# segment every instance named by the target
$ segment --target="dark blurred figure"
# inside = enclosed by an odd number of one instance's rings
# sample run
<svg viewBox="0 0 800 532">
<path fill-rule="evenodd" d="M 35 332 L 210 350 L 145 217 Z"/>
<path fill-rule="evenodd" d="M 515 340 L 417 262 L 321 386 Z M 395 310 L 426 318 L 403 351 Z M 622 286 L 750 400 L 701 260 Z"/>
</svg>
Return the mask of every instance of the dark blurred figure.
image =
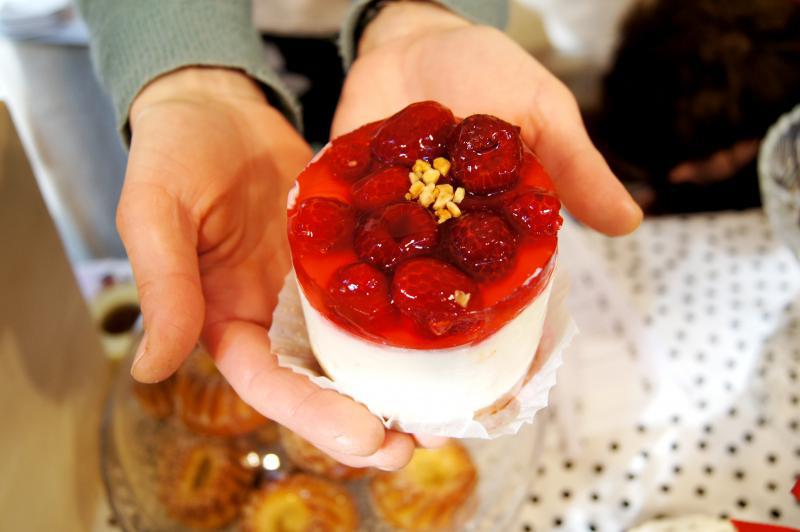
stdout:
<svg viewBox="0 0 800 532">
<path fill-rule="evenodd" d="M 648 213 L 682 212 L 746 208 L 760 204 L 755 162 L 759 141 L 776 118 L 800 102 L 800 2 L 793 0 L 652 0 L 635 5 L 622 25 L 618 48 L 611 67 L 603 82 L 601 107 L 591 121 L 595 139 L 620 177 L 627 182 Z"/>
</svg>

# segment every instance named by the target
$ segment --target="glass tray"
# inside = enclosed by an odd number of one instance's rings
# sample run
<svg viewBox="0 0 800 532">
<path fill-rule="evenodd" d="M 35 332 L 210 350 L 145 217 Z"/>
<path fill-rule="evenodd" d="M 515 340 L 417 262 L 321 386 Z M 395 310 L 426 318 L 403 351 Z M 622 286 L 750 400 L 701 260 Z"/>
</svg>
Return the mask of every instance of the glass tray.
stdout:
<svg viewBox="0 0 800 532">
<path fill-rule="evenodd" d="M 175 446 L 176 441 L 201 441 L 213 439 L 189 433 L 177 418 L 160 421 L 148 416 L 140 407 L 133 394 L 127 362 L 123 362 L 113 382 L 105 408 L 101 437 L 102 473 L 110 504 L 120 527 L 127 532 L 185 531 L 192 530 L 170 519 L 158 498 L 157 459 L 158 453 Z M 460 530 L 475 531 L 490 531 L 505 530 L 519 508 L 526 494 L 540 445 L 546 417 L 540 413 L 534 424 L 525 426 L 519 434 L 490 441 L 464 440 L 478 469 L 477 507 L 471 518 Z M 360 530 L 383 532 L 395 530 L 380 520 L 370 508 L 368 479 L 343 483 L 353 496 L 359 509 Z M 251 436 L 237 439 L 242 446 L 260 454 L 275 453 L 281 460 L 280 473 L 294 469 L 278 443 L 266 444 Z M 235 522 L 223 530 L 239 530 Z"/>
<path fill-rule="evenodd" d="M 794 253 L 800 261 L 800 104 L 790 112 L 782 116 L 769 130 L 761 146 L 758 162 L 758 171 L 763 205 L 775 233 Z"/>
</svg>

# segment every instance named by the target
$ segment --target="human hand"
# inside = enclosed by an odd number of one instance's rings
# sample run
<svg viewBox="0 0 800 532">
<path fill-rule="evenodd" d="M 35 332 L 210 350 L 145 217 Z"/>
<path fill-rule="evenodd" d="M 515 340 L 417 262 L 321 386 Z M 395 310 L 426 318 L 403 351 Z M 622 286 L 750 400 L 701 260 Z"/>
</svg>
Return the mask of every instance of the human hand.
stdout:
<svg viewBox="0 0 800 532">
<path fill-rule="evenodd" d="M 433 3 L 410 1 L 389 3 L 366 28 L 359 44 L 359 54 L 348 74 L 334 120 L 333 137 L 366 123 L 389 116 L 414 101 L 435 100 L 451 108 L 455 115 L 463 117 L 477 113 L 493 114 L 521 127 L 523 141 L 534 150 L 553 179 L 558 194 L 567 209 L 578 219 L 595 229 L 610 235 L 621 235 L 633 231 L 641 222 L 642 212 L 614 175 L 587 135 L 576 102 L 567 88 L 526 52 L 499 30 L 474 25 Z"/>
<path fill-rule="evenodd" d="M 257 84 L 241 72 L 226 69 L 188 68 L 162 76 L 146 87 L 135 100 L 130 113 L 132 140 L 128 167 L 116 222 L 131 261 L 139 291 L 146 332 L 132 367 L 132 375 L 143 383 L 165 379 L 179 367 L 201 337 L 220 370 L 241 397 L 262 414 L 290 428 L 343 463 L 355 466 L 400 467 L 410 458 L 414 445 L 410 436 L 385 431 L 380 421 L 361 405 L 332 391 L 319 389 L 307 379 L 279 366 L 271 353 L 267 331 L 290 261 L 285 228 L 287 194 L 295 178 L 312 156 L 309 147 L 279 112 L 270 107 Z"/>
</svg>

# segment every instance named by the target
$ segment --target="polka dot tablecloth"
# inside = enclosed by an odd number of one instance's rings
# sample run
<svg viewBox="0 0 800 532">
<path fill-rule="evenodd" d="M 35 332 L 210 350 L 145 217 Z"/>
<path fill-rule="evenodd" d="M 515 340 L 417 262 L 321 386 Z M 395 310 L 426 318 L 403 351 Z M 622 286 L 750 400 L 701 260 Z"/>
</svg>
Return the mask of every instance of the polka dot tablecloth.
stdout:
<svg viewBox="0 0 800 532">
<path fill-rule="evenodd" d="M 581 332 L 568 351 L 548 408 L 543 414 L 548 425 L 531 483 L 530 493 L 513 530 L 621 531 L 652 519 L 699 515 L 800 527 L 800 506 L 790 493 L 800 467 L 800 263 L 775 239 L 761 211 L 659 218 L 646 221 L 634 235 L 611 240 L 568 222 L 560 239 L 560 264 L 568 269 L 572 282 L 571 307 Z"/>
</svg>

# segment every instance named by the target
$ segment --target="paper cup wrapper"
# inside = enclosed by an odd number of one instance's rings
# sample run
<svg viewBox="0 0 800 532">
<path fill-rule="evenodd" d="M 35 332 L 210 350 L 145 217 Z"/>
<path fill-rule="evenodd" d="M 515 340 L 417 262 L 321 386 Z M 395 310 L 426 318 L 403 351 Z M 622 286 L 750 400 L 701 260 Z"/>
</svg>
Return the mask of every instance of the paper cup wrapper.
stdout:
<svg viewBox="0 0 800 532">
<path fill-rule="evenodd" d="M 458 438 L 470 438 L 493 439 L 500 436 L 517 433 L 523 424 L 532 422 L 536 413 L 548 405 L 548 396 L 556 381 L 556 373 L 562 362 L 562 353 L 576 333 L 577 328 L 566 307 L 566 301 L 569 285 L 567 277 L 556 268 L 541 339 L 536 354 L 526 375 L 522 376 L 517 386 L 505 397 L 499 399 L 495 405 L 474 413 L 471 417 L 456 418 L 441 422 L 422 421 L 375 411 L 370 405 L 369 397 L 355 397 L 339 384 L 326 376 L 317 362 L 310 345 L 294 272 L 288 274 L 281 292 L 269 334 L 273 350 L 281 366 L 308 377 L 311 381 L 322 388 L 331 389 L 348 396 L 363 404 L 378 417 L 382 419 L 386 428 L 404 432 Z"/>
</svg>

